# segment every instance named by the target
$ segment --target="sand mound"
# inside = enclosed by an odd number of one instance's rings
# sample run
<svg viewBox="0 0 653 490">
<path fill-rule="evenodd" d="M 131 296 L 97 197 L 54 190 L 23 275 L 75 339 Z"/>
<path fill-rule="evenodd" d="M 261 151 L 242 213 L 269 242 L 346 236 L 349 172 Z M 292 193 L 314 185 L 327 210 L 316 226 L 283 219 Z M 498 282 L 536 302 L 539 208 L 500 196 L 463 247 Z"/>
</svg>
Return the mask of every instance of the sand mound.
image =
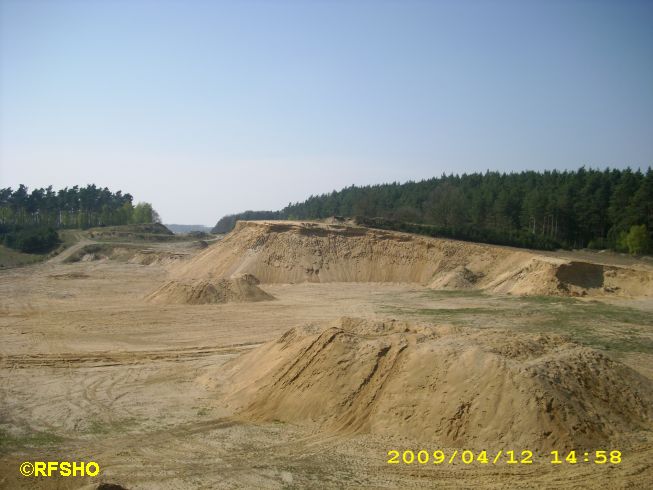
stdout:
<svg viewBox="0 0 653 490">
<path fill-rule="evenodd" d="M 476 274 L 463 266 L 459 266 L 450 272 L 446 273 L 431 283 L 430 287 L 434 289 L 451 290 L 470 289 L 475 287 L 479 280 L 483 277 L 483 273 Z"/>
<path fill-rule="evenodd" d="M 229 401 L 246 419 L 266 421 L 279 420 L 293 423 L 315 425 L 324 430 L 338 433 L 364 432 L 436 442 L 441 446 L 485 449 L 515 447 L 545 450 L 568 448 L 587 449 L 613 447 L 632 431 L 653 429 L 653 383 L 629 368 L 606 357 L 597 351 L 572 343 L 561 337 L 517 334 L 499 331 L 411 325 L 393 321 L 383 323 L 344 318 L 332 324 L 291 329 L 277 341 L 268 343 L 232 361 L 228 368 L 225 389 Z"/>
<path fill-rule="evenodd" d="M 253 274 L 265 283 L 328 282 L 404 282 L 417 283 L 437 289 L 478 289 L 511 294 L 586 295 L 620 294 L 653 296 L 653 271 L 637 270 L 553 258 L 530 251 L 450 240 L 424 237 L 402 233 L 364 228 L 345 223 L 312 223 L 281 221 L 264 222 L 239 222 L 233 232 L 176 269 L 174 279 L 182 281 L 209 280 L 245 273 Z"/>
<path fill-rule="evenodd" d="M 147 300 L 156 303 L 197 304 L 217 304 L 233 302 L 247 302 L 271 300 L 275 298 L 258 287 L 258 281 L 254 276 L 246 275 L 242 276 L 230 279 L 222 279 L 215 281 L 202 280 L 193 282 L 169 281 L 146 297 Z"/>
</svg>

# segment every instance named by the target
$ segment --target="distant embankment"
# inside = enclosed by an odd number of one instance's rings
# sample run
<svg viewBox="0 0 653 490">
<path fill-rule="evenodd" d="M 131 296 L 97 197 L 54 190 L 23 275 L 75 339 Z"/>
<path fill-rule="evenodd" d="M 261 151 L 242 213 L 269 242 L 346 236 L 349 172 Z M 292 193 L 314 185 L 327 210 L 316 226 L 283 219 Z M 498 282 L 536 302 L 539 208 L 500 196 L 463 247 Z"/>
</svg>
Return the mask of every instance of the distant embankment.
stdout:
<svg viewBox="0 0 653 490">
<path fill-rule="evenodd" d="M 211 230 L 212 233 L 220 234 L 227 233 L 233 230 L 237 221 L 271 220 L 276 220 L 285 218 L 284 217 L 281 211 L 253 211 L 249 210 L 241 213 L 223 216 Z"/>
<path fill-rule="evenodd" d="M 443 239 L 369 228 L 343 223 L 326 223 L 291 221 L 240 221 L 231 233 L 174 270 L 172 281 L 181 291 L 178 296 L 187 297 L 190 284 L 195 290 L 204 284 L 246 275 L 266 284 L 357 282 L 415 283 L 437 290 L 479 290 L 502 294 L 570 296 L 616 296 L 653 297 L 653 270 L 646 266 L 622 267 L 569 260 L 524 250 Z"/>
<path fill-rule="evenodd" d="M 193 232 L 204 232 L 208 233 L 211 232 L 211 227 L 203 225 L 173 224 L 165 224 L 165 226 L 175 234 L 181 234 Z"/>
</svg>

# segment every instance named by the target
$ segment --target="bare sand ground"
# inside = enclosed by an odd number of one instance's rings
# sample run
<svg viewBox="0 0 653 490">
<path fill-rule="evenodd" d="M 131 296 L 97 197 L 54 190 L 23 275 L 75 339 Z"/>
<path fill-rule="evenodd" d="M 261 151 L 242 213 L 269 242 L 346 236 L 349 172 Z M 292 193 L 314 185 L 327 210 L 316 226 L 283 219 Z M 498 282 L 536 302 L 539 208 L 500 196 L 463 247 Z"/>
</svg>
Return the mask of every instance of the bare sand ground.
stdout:
<svg viewBox="0 0 653 490">
<path fill-rule="evenodd" d="M 438 292 L 413 284 L 377 283 L 331 283 L 261 284 L 261 288 L 277 299 L 265 302 L 212 305 L 162 305 L 145 302 L 143 298 L 168 278 L 168 265 L 155 263 L 148 266 L 123 261 L 105 260 L 67 264 L 57 259 L 44 264 L 0 272 L 0 488 L 94 488 L 100 482 L 117 482 L 128 488 L 590 488 L 649 488 L 653 479 L 653 442 L 648 431 L 630 441 L 620 465 L 571 464 L 553 465 L 540 459 L 532 465 L 429 464 L 387 465 L 387 450 L 420 449 L 453 451 L 424 434 L 419 440 L 366 434 L 340 435 L 279 421 L 252 423 L 235 416 L 216 393 L 221 365 L 297 326 L 348 316 L 383 319 L 392 318 L 481 329 L 498 327 L 521 332 L 565 333 L 581 344 L 591 346 L 653 380 L 653 301 L 649 298 L 609 298 L 610 303 L 568 298 L 522 298 L 473 292 Z M 24 478 L 18 472 L 20 461 L 97 461 L 103 469 L 97 478 Z M 181 243 L 154 246 L 185 251 Z M 487 447 L 491 451 L 528 448 Z"/>
</svg>

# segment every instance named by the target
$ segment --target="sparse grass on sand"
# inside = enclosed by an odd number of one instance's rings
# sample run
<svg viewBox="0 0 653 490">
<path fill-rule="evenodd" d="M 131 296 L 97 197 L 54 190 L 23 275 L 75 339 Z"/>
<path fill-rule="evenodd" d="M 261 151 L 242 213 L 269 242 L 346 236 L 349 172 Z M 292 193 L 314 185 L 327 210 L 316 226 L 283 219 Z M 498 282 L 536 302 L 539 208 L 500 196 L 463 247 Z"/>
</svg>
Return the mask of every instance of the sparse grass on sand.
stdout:
<svg viewBox="0 0 653 490">
<path fill-rule="evenodd" d="M 380 312 L 401 317 L 480 327 L 507 327 L 527 332 L 566 334 L 574 341 L 607 351 L 653 353 L 653 316 L 648 312 L 625 306 L 619 306 L 597 301 L 591 301 L 565 297 L 527 296 L 523 297 L 501 296 L 485 296 L 477 291 L 436 291 L 424 293 L 422 297 L 434 301 L 433 307 L 420 307 L 385 305 L 381 307 Z M 438 307 L 439 300 L 445 301 L 452 298 L 469 301 L 469 306 L 465 305 L 453 308 L 449 305 L 445 307 Z"/>
<path fill-rule="evenodd" d="M 37 448 L 53 446 L 60 444 L 65 439 L 60 436 L 52 432 L 42 431 L 26 433 L 19 435 L 12 434 L 0 428 L 0 453 L 5 452 L 14 451 L 18 448 L 32 447 Z"/>
<path fill-rule="evenodd" d="M 78 241 L 84 232 L 80 230 L 58 230 L 60 240 L 60 244 L 53 251 L 46 253 L 25 253 L 12 249 L 0 244 L 0 269 L 6 269 L 25 266 L 41 262 L 60 253 Z"/>
<path fill-rule="evenodd" d="M 17 267 L 28 265 L 40 262 L 49 256 L 48 254 L 32 254 L 24 253 L 14 250 L 3 245 L 0 245 L 0 269 L 3 269 Z"/>
</svg>

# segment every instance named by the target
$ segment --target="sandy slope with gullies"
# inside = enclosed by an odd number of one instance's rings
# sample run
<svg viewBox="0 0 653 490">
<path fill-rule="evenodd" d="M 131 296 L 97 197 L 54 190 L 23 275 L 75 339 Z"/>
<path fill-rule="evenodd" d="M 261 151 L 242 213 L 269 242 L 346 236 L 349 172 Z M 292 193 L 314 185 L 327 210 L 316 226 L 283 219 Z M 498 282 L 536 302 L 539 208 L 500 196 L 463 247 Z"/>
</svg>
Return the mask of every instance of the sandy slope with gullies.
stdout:
<svg viewBox="0 0 653 490">
<path fill-rule="evenodd" d="M 326 244 L 303 232 L 264 232 L 252 224 L 203 251 L 183 244 L 148 245 L 145 253 L 121 250 L 73 263 L 58 261 L 0 273 L 0 488 L 94 488 L 100 482 L 117 482 L 128 488 L 434 488 L 648 488 L 653 479 L 650 401 L 653 375 L 653 302 L 646 296 L 648 265 L 614 264 L 603 258 L 603 287 L 554 285 L 555 297 L 505 295 L 491 286 L 501 274 L 540 258 L 533 252 L 470 244 L 432 241 L 403 235 L 374 238 L 378 232 L 354 230 L 352 236 L 326 237 Z M 388 449 L 443 449 L 449 454 L 465 448 L 496 454 L 498 450 L 534 450 L 534 465 L 386 464 Z M 170 279 L 188 283 L 225 281 L 226 290 L 255 288 L 275 299 L 249 302 L 239 293 L 223 302 L 225 289 L 209 291 L 218 300 L 209 304 L 184 304 L 186 296 L 147 298 Z M 97 478 L 26 479 L 17 472 L 22 460 L 94 460 L 103 468 Z M 548 464 L 548 450 L 573 448 L 622 450 L 624 461 L 620 465 Z M 437 282 L 461 266 L 474 274 L 474 287 L 439 292 Z M 631 270 L 643 273 L 632 279 L 641 291 L 612 281 Z M 546 263 L 588 262 L 566 257 L 546 256 Z M 372 268 L 364 250 L 396 276 Z M 410 264 L 419 255 L 423 265 L 401 272 L 400 263 Z M 511 291 L 526 279 L 517 276 L 503 283 Z M 586 291 L 586 298 L 566 298 L 569 291 Z M 350 259 L 338 266 L 343 246 Z M 304 242 L 315 245 L 310 254 L 300 247 Z"/>
<path fill-rule="evenodd" d="M 653 267 L 642 263 L 624 266 L 563 258 L 531 251 L 377 230 L 350 225 L 306 222 L 271 221 L 267 222 L 238 222 L 234 231 L 219 242 L 176 269 L 170 281 L 153 293 L 153 298 L 174 297 L 174 288 L 189 289 L 196 283 L 200 289 L 210 281 L 249 275 L 262 283 L 331 282 L 385 282 L 416 283 L 433 289 L 462 290 L 468 289 L 520 295 L 653 296 Z"/>
</svg>

